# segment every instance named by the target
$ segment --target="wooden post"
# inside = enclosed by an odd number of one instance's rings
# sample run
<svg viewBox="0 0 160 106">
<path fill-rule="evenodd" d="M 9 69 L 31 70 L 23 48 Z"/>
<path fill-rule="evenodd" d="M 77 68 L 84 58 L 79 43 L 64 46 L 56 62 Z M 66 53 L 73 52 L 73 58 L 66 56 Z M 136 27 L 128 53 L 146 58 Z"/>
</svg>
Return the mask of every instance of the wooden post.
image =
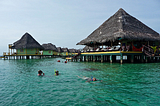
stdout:
<svg viewBox="0 0 160 106">
<path fill-rule="evenodd" d="M 103 63 L 103 55 L 101 55 L 101 63 Z"/>
<path fill-rule="evenodd" d="M 123 55 L 121 53 L 120 59 L 120 63 L 123 64 Z"/>
<path fill-rule="evenodd" d="M 93 62 L 95 62 L 95 55 L 93 55 Z"/>
<path fill-rule="evenodd" d="M 134 63 L 134 55 L 131 55 L 131 63 Z"/>
<path fill-rule="evenodd" d="M 113 45 L 111 40 L 111 42 L 111 48 Z"/>
<path fill-rule="evenodd" d="M 110 55 L 110 63 L 112 63 L 112 55 Z"/>
<path fill-rule="evenodd" d="M 102 50 L 103 48 L 103 42 L 102 44 Z"/>
<path fill-rule="evenodd" d="M 141 61 L 143 64 L 144 60 L 144 55 L 141 55 Z"/>
<path fill-rule="evenodd" d="M 146 64 L 148 61 L 148 57 L 146 57 L 145 60 Z"/>
<path fill-rule="evenodd" d="M 86 56 L 86 62 L 88 62 L 88 56 Z"/>
</svg>

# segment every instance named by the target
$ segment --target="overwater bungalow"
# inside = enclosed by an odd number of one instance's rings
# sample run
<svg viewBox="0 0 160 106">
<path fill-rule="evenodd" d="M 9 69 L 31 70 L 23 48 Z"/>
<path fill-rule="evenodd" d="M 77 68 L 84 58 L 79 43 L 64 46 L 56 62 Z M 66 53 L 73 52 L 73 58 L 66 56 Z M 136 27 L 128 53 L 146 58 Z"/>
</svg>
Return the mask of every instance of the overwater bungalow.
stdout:
<svg viewBox="0 0 160 106">
<path fill-rule="evenodd" d="M 57 47 L 57 51 L 58 51 L 57 55 L 59 56 L 63 56 L 61 54 L 63 51 L 61 47 Z"/>
<path fill-rule="evenodd" d="M 14 58 L 20 58 L 18 59 L 24 58 L 29 59 L 30 57 L 33 58 L 33 56 L 38 56 L 42 55 L 40 51 L 44 49 L 29 33 L 25 33 L 20 39 L 12 44 L 9 44 L 9 53 L 4 53 L 5 58 L 6 57 L 12 58 L 16 59 Z"/>
<path fill-rule="evenodd" d="M 75 49 L 68 49 L 69 51 L 69 56 L 74 56 L 75 54 L 76 52 L 77 54 L 77 50 Z"/>
<path fill-rule="evenodd" d="M 49 44 L 42 44 L 43 49 L 44 47 L 43 51 L 43 55 L 46 56 L 57 56 L 58 51 L 56 47 L 56 46 L 51 43 L 47 43 Z"/>
<path fill-rule="evenodd" d="M 123 56 L 127 56 L 127 62 L 132 62 L 139 61 L 144 62 L 144 60 L 147 62 L 151 60 L 159 60 L 159 50 L 160 34 L 155 31 L 147 26 L 137 19 L 129 14 L 121 8 L 116 12 L 116 13 L 107 20 L 95 30 L 86 38 L 77 43 L 77 45 L 85 45 L 93 48 L 93 52 L 91 52 L 81 53 L 81 59 L 83 58 L 84 61 L 96 61 L 100 60 L 101 62 L 108 61 L 112 62 L 116 61 L 116 57 L 119 56 L 120 58 L 120 63 L 123 63 Z M 99 49 L 98 52 L 95 50 Z"/>
<path fill-rule="evenodd" d="M 62 48 L 63 53 L 62 51 L 61 55 L 64 56 L 69 56 L 70 50 L 69 52 L 68 48 Z"/>
</svg>

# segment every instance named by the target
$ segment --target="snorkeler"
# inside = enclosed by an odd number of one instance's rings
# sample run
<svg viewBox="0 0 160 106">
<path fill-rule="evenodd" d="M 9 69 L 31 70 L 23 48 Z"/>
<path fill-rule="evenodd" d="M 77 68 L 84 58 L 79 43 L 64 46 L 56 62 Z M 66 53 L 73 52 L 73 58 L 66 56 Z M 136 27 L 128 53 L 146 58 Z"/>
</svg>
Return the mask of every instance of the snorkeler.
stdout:
<svg viewBox="0 0 160 106">
<path fill-rule="evenodd" d="M 55 71 L 55 75 L 58 76 L 59 75 L 59 71 Z"/>
<path fill-rule="evenodd" d="M 38 70 L 38 76 L 43 76 L 45 74 L 40 70 Z"/>
<path fill-rule="evenodd" d="M 77 76 L 80 78 L 86 80 L 86 82 L 95 81 L 101 81 L 102 83 L 102 80 L 97 80 L 95 77 L 91 78 L 84 76 L 83 77 Z"/>
</svg>

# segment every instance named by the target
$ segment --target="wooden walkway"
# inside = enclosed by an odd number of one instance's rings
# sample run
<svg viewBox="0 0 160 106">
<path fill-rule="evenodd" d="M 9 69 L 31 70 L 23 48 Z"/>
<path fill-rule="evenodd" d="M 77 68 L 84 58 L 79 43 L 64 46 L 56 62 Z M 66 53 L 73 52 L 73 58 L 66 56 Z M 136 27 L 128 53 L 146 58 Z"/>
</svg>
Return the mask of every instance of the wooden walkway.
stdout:
<svg viewBox="0 0 160 106">
<path fill-rule="evenodd" d="M 160 56 L 156 56 L 152 57 L 146 56 L 143 52 L 135 51 L 111 51 L 107 52 L 87 52 L 81 53 L 77 58 L 73 58 L 69 59 L 71 58 L 67 59 L 66 57 L 66 60 L 76 61 L 80 60 L 78 61 L 83 61 L 90 62 L 88 61 L 97 62 L 95 61 L 104 62 L 108 62 L 112 63 L 116 62 L 120 62 L 121 64 L 125 62 L 129 63 L 133 63 L 137 62 L 135 63 L 139 62 L 137 63 L 152 62 L 156 62 L 160 60 Z"/>
</svg>

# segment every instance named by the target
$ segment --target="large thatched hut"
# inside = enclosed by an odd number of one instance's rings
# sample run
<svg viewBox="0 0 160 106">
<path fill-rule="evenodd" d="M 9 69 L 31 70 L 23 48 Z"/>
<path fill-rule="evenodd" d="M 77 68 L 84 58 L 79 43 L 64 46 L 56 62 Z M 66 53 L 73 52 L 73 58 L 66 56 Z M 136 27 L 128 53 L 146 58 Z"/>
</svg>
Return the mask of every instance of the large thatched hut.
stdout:
<svg viewBox="0 0 160 106">
<path fill-rule="evenodd" d="M 97 46 L 101 46 L 103 47 L 104 45 L 109 46 L 115 46 L 120 45 L 121 47 L 124 46 L 130 46 L 132 51 L 138 51 L 142 50 L 142 44 L 145 45 L 153 45 L 151 46 L 159 45 L 160 39 L 160 34 L 155 31 L 144 24 L 140 21 L 134 17 L 130 15 L 125 11 L 121 8 L 116 12 L 116 13 L 107 20 L 94 31 L 86 38 L 76 44 L 79 45 L 85 45 L 93 47 Z"/>
<path fill-rule="evenodd" d="M 46 43 L 48 44 L 42 44 L 43 49 L 44 47 L 43 54 L 44 55 L 57 55 L 58 50 L 57 50 L 56 46 L 51 43 Z"/>
<path fill-rule="evenodd" d="M 19 55 L 40 55 L 40 50 L 44 49 L 43 48 L 29 33 L 25 33 L 21 38 L 21 39 L 13 43 L 12 47 L 10 48 L 15 49 L 16 49 L 16 54 Z"/>
</svg>

